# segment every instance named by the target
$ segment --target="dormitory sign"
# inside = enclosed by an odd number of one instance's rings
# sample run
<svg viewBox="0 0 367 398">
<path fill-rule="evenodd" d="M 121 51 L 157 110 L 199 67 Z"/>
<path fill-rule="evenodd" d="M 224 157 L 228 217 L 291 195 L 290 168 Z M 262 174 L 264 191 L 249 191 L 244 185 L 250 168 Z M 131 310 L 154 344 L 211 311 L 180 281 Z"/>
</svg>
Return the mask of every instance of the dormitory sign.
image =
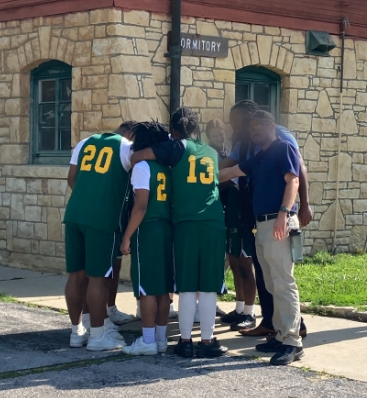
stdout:
<svg viewBox="0 0 367 398">
<path fill-rule="evenodd" d="M 228 39 L 216 37 L 198 35 L 194 34 L 181 33 L 181 37 L 182 55 L 203 56 L 207 57 L 224 58 L 228 57 Z"/>
</svg>

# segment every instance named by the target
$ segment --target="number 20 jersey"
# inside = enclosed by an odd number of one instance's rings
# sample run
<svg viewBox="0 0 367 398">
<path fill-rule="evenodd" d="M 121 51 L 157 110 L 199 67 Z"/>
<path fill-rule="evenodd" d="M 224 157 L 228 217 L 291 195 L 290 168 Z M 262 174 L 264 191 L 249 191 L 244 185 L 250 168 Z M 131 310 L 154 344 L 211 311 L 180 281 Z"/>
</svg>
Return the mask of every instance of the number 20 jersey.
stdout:
<svg viewBox="0 0 367 398">
<path fill-rule="evenodd" d="M 218 156 L 216 151 L 201 141 L 188 139 L 184 141 L 185 145 L 185 150 L 179 163 L 172 168 L 173 196 L 173 219 L 174 223 L 189 221 L 197 221 L 221 229 L 225 229 L 223 208 L 219 199 L 218 180 Z"/>
<path fill-rule="evenodd" d="M 130 144 L 118 134 L 108 133 L 93 135 L 85 141 L 79 153 L 77 166 L 78 171 L 74 187 L 65 212 L 64 222 L 72 222 L 77 223 L 110 233 L 115 232 L 119 227 L 120 214 L 130 186 L 129 179 L 129 174 L 122 165 L 122 161 L 120 155 L 121 145 L 125 145 L 127 153 L 130 153 Z"/>
</svg>

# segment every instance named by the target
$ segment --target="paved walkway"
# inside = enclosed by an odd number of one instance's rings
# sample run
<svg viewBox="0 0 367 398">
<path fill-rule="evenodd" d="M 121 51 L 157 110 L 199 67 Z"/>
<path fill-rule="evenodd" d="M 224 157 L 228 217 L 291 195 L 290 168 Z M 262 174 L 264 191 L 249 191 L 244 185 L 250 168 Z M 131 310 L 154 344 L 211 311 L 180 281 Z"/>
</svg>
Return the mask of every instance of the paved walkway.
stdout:
<svg viewBox="0 0 367 398">
<path fill-rule="evenodd" d="M 311 369 L 315 371 L 336 375 L 367 382 L 366 358 L 367 354 L 367 324 L 341 319 L 304 315 L 309 332 L 309 336 L 304 341 L 306 356 L 293 366 Z M 20 301 L 58 309 L 66 309 L 63 293 L 66 277 L 54 274 L 43 274 L 32 271 L 0 267 L 0 292 L 10 295 Z M 216 334 L 222 343 L 228 347 L 233 354 L 259 357 L 259 353 L 252 348 L 261 340 L 254 338 L 245 338 L 229 330 L 228 326 L 218 323 L 216 329 Z M 136 304 L 130 286 L 121 283 L 117 300 L 118 308 L 129 313 L 135 313 Z M 175 341 L 178 337 L 178 323 L 175 319 L 169 326 L 169 337 Z M 122 331 L 140 331 L 140 322 L 133 322 L 122 327 Z M 220 307 L 226 311 L 233 310 L 233 303 L 220 303 Z M 195 327 L 194 336 L 197 340 L 199 334 L 199 328 Z M 260 314 L 259 307 L 255 313 Z"/>
</svg>

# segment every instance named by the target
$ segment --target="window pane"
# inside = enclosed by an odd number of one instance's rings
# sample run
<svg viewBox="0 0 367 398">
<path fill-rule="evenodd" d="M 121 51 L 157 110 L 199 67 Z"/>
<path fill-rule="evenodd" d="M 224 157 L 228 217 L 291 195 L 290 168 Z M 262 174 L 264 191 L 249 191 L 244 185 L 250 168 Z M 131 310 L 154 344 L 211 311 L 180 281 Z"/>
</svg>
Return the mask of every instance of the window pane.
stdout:
<svg viewBox="0 0 367 398">
<path fill-rule="evenodd" d="M 254 87 L 254 100 L 260 107 L 263 106 L 270 106 L 270 87 L 269 85 L 261 84 L 255 84 Z"/>
<path fill-rule="evenodd" d="M 61 100 L 64 101 L 71 101 L 71 92 L 72 94 L 71 85 L 71 79 L 60 80 L 61 94 Z"/>
<path fill-rule="evenodd" d="M 249 87 L 250 89 L 249 84 L 241 84 L 241 83 L 236 85 L 235 101 L 238 102 L 247 99 L 249 99 L 250 92 Z"/>
<path fill-rule="evenodd" d="M 55 105 L 53 104 L 43 104 L 39 105 L 39 123 L 40 127 L 54 127 L 55 125 Z"/>
<path fill-rule="evenodd" d="M 55 130 L 53 129 L 41 129 L 39 135 L 40 139 L 39 146 L 39 150 L 44 151 L 51 150 L 55 150 Z"/>
<path fill-rule="evenodd" d="M 40 81 L 40 102 L 54 102 L 55 100 L 55 85 L 56 81 L 54 80 L 47 80 L 43 81 Z"/>
<path fill-rule="evenodd" d="M 60 135 L 60 150 L 71 150 L 71 130 L 69 129 L 61 129 L 60 132 L 59 137 Z"/>
<path fill-rule="evenodd" d="M 71 125 L 71 103 L 66 103 L 68 104 L 60 104 L 59 120 L 59 124 L 60 128 L 66 127 L 70 127 Z"/>
</svg>

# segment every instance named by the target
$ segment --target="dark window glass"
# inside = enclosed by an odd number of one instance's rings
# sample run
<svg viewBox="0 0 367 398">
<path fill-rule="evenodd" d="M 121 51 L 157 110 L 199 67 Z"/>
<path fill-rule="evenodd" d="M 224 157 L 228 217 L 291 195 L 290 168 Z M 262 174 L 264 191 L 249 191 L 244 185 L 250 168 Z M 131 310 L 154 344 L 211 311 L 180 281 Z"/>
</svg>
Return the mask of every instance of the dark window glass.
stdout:
<svg viewBox="0 0 367 398">
<path fill-rule="evenodd" d="M 71 67 L 63 63 L 56 61 L 51 61 L 43 64 L 32 72 L 33 86 L 34 93 L 33 97 L 34 101 L 33 121 L 34 131 L 32 139 L 33 157 L 35 163 L 67 163 L 70 156 L 71 144 L 71 106 L 72 90 Z"/>
</svg>

